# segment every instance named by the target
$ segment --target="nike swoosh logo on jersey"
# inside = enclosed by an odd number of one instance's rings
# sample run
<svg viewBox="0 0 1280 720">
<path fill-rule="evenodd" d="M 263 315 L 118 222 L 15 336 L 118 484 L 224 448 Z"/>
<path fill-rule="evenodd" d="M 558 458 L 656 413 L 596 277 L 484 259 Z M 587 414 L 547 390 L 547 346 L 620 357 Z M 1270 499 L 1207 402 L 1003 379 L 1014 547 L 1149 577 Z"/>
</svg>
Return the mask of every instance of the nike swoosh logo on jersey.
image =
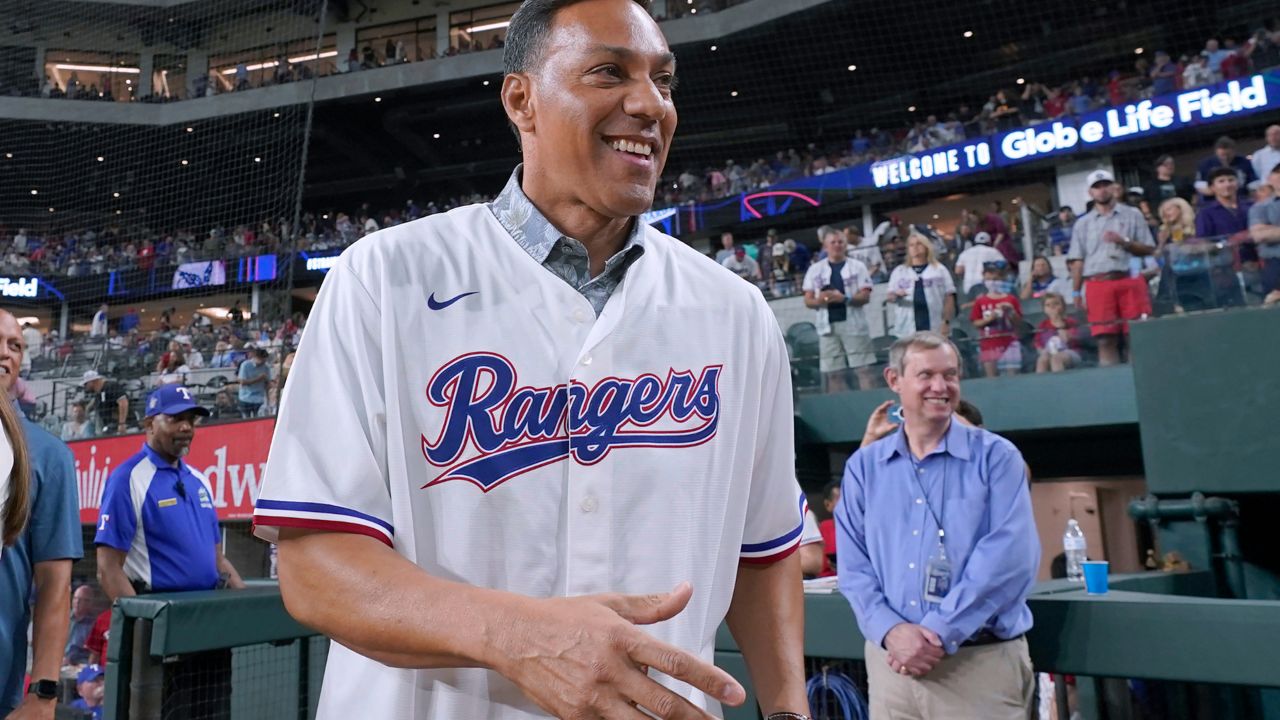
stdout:
<svg viewBox="0 0 1280 720">
<path fill-rule="evenodd" d="M 463 293 L 444 301 L 437 301 L 434 297 L 434 291 L 429 297 L 427 303 L 430 310 L 437 311 L 445 309 L 462 299 L 471 295 L 479 294 L 477 291 Z"/>
</svg>

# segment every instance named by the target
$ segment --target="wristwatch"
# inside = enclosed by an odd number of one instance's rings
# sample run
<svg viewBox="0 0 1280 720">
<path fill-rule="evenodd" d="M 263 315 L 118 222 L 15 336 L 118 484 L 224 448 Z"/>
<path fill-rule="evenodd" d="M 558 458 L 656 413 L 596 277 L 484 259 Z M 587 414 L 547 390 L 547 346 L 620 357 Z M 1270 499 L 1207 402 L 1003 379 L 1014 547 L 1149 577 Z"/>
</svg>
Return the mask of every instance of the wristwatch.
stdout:
<svg viewBox="0 0 1280 720">
<path fill-rule="evenodd" d="M 56 699 L 58 692 L 58 682 L 50 679 L 44 679 L 42 680 L 33 680 L 28 687 L 28 693 L 36 695 L 39 699 L 48 700 Z"/>
</svg>

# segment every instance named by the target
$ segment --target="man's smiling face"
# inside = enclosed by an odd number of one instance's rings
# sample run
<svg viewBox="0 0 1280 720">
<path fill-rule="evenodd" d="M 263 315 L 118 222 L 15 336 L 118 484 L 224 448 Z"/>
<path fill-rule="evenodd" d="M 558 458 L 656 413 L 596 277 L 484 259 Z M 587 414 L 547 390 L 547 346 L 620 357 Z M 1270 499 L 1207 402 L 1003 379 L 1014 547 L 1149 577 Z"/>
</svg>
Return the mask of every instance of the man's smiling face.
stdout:
<svg viewBox="0 0 1280 720">
<path fill-rule="evenodd" d="M 526 171 L 548 178 L 557 196 L 568 197 L 605 217 L 619 218 L 637 215 L 650 208 L 678 121 L 671 94 L 674 86 L 675 59 L 655 21 L 633 0 L 584 0 L 557 11 L 539 54 L 525 76 L 528 116 L 517 122 L 525 148 Z"/>
</svg>

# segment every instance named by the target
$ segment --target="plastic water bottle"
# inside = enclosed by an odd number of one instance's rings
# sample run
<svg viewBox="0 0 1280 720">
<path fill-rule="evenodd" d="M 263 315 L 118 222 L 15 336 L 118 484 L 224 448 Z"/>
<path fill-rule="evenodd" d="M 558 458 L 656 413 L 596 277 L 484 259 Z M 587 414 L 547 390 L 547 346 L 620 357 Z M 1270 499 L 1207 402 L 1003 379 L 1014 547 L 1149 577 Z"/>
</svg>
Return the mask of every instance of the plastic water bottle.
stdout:
<svg viewBox="0 0 1280 720">
<path fill-rule="evenodd" d="M 1086 538 L 1075 518 L 1069 518 L 1063 537 L 1063 545 L 1066 558 L 1066 564 L 1067 580 L 1074 582 L 1084 582 L 1082 564 L 1086 558 Z"/>
</svg>

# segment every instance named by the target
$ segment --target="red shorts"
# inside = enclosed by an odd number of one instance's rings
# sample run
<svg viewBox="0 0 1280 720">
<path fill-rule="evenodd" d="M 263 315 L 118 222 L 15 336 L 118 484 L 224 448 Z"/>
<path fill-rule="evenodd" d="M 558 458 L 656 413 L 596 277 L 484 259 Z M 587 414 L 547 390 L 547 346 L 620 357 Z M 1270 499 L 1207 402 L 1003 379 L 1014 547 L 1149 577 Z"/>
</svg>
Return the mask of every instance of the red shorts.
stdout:
<svg viewBox="0 0 1280 720">
<path fill-rule="evenodd" d="M 1088 321 L 1091 325 L 1092 336 L 1123 333 L 1127 334 L 1129 330 L 1128 321 L 1152 314 L 1151 300 L 1145 279 L 1137 277 L 1112 280 L 1090 280 L 1085 283 L 1084 290 Z"/>
</svg>

